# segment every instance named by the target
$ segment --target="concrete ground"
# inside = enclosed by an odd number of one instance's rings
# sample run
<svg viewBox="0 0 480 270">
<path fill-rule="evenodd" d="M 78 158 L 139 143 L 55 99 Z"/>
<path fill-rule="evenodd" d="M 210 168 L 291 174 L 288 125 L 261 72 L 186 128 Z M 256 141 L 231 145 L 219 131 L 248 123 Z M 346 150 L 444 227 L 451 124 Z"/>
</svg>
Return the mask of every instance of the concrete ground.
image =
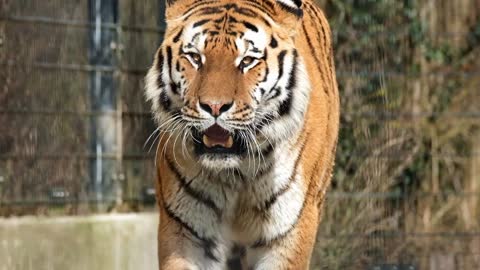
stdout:
<svg viewBox="0 0 480 270">
<path fill-rule="evenodd" d="M 0 219 L 0 270 L 117 270 L 157 270 L 157 254 L 156 233 L 158 221 L 157 214 L 151 213 L 149 214 L 136 214 L 106 215 L 82 217 L 28 217 Z"/>
</svg>

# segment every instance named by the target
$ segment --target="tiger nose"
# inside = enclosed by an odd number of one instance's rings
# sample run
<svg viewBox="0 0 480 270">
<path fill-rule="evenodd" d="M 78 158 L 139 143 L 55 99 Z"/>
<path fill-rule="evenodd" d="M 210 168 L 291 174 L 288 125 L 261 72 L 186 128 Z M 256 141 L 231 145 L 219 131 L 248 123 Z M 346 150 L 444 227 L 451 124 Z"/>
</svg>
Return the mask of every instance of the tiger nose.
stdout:
<svg viewBox="0 0 480 270">
<path fill-rule="evenodd" d="M 200 102 L 200 107 L 205 111 L 211 114 L 212 116 L 217 117 L 224 112 L 228 111 L 233 105 L 233 102 L 228 103 L 216 102 Z"/>
</svg>

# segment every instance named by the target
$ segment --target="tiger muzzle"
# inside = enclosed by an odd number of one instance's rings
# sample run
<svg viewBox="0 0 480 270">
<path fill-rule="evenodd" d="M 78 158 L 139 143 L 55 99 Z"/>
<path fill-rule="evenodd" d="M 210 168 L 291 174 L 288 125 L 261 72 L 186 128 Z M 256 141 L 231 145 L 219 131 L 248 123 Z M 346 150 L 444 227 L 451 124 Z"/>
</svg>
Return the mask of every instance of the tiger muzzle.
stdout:
<svg viewBox="0 0 480 270">
<path fill-rule="evenodd" d="M 246 147 L 245 143 L 237 133 L 232 133 L 224 129 L 218 125 L 214 124 L 209 128 L 205 131 L 201 132 L 196 129 L 193 129 L 192 132 L 194 138 L 195 152 L 199 155 L 209 154 L 230 155 L 241 155 L 246 152 Z"/>
</svg>

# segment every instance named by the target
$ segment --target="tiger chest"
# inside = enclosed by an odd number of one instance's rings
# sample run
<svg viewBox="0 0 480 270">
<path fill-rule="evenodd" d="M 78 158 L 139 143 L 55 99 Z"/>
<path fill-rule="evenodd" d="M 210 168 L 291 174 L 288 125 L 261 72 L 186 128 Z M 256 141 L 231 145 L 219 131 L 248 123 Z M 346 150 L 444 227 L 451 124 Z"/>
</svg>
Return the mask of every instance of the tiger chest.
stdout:
<svg viewBox="0 0 480 270">
<path fill-rule="evenodd" d="M 233 242 L 248 246 L 253 246 L 269 242 L 285 234 L 294 227 L 296 222 L 302 211 L 306 192 L 302 184 L 301 174 L 286 174 L 276 179 L 270 178 L 247 187 L 238 193 L 235 197 L 235 201 L 230 208 L 223 222 L 227 238 Z"/>
</svg>

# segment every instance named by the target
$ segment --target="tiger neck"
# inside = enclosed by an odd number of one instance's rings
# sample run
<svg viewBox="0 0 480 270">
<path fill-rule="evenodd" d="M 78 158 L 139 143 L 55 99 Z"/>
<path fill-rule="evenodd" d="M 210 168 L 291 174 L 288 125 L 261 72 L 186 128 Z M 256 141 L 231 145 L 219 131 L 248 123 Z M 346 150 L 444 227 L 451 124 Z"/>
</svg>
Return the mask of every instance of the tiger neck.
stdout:
<svg viewBox="0 0 480 270">
<path fill-rule="evenodd" d="M 299 158 L 303 142 L 302 130 L 293 133 L 294 136 L 286 140 L 275 142 L 270 142 L 266 141 L 259 146 L 259 150 L 253 153 L 248 154 L 249 158 L 244 161 L 240 166 L 234 169 L 217 171 L 203 168 L 195 159 L 193 154 L 186 156 L 182 154 L 170 155 L 169 159 L 178 164 L 178 170 L 185 175 L 187 179 L 193 179 L 192 184 L 214 187 L 212 194 L 221 189 L 221 193 L 240 194 L 239 199 L 242 202 L 242 194 L 247 194 L 255 200 L 251 201 L 250 199 L 245 202 L 259 203 L 271 194 L 286 186 L 298 171 L 294 171 L 298 165 Z"/>
</svg>

